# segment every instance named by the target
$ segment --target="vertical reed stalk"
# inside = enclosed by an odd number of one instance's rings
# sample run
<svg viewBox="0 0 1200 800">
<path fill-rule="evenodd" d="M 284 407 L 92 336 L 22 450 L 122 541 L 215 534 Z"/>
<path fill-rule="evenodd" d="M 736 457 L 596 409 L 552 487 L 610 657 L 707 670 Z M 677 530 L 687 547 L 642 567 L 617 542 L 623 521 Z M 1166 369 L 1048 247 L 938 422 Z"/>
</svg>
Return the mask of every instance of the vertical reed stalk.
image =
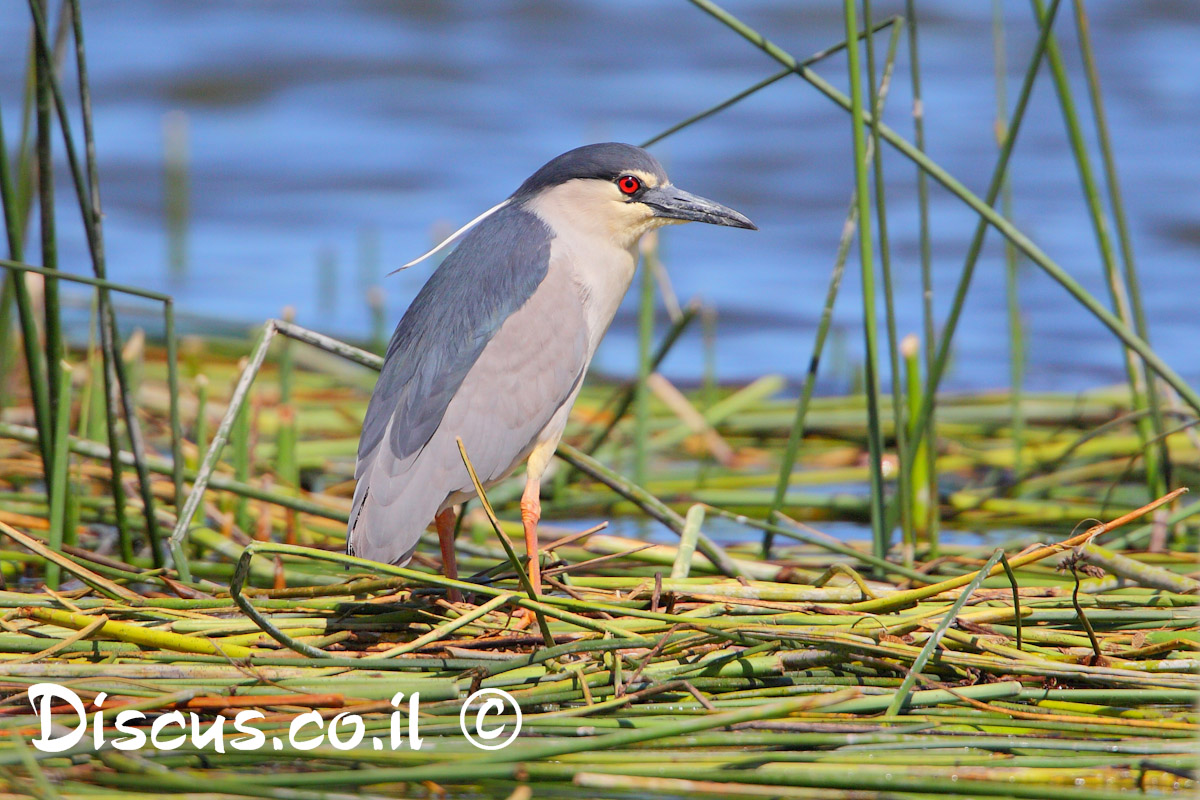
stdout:
<svg viewBox="0 0 1200 800">
<path fill-rule="evenodd" d="M 1149 334 L 1141 293 L 1140 284 L 1125 212 L 1119 177 L 1117 170 L 1091 41 L 1090 28 L 1082 0 L 1072 0 L 1078 41 L 1092 109 L 1097 142 L 1100 149 L 1106 187 L 1120 250 L 1125 284 L 1134 322 L 1134 328 L 1140 338 L 1149 343 Z M 1170 481 L 1170 463 L 1156 378 L 1143 359 L 1143 380 L 1155 437 L 1158 442 L 1160 462 L 1163 466 L 1161 490 L 1150 489 L 1155 496 L 1165 491 Z"/>
<path fill-rule="evenodd" d="M 180 284 L 187 278 L 187 248 L 189 213 L 189 124 L 186 112 L 179 110 L 166 112 L 162 121 L 164 148 L 164 182 L 165 186 L 164 209 L 167 238 L 168 281 L 174 285 Z"/>
<path fill-rule="evenodd" d="M 638 369 L 634 403 L 635 420 L 634 437 L 634 482 L 643 486 L 647 481 L 649 422 L 651 393 L 647 380 L 653 369 L 651 352 L 654 326 L 655 281 L 653 263 L 658 258 L 652 233 L 649 243 L 643 242 L 638 319 Z"/>
<path fill-rule="evenodd" d="M 857 37 L 856 0 L 843 0 L 843 13 L 846 32 L 854 161 L 854 171 L 859 221 L 858 233 L 863 309 L 865 387 L 868 422 L 867 430 L 870 476 L 871 525 L 874 555 L 885 558 L 889 542 L 885 528 L 882 438 L 880 423 L 875 282 L 870 219 L 870 177 L 864 129 L 865 122 L 861 81 L 862 77 Z"/>
<path fill-rule="evenodd" d="M 102 286 L 99 293 L 102 342 L 107 362 L 106 369 L 110 447 L 113 471 L 112 486 L 118 526 L 122 536 L 122 550 L 131 549 L 125 538 L 123 490 L 120 483 L 119 440 L 115 415 L 123 408 L 141 492 L 146 530 L 156 565 L 162 565 L 162 557 L 154 511 L 155 501 L 145 460 L 145 447 L 135 409 L 128 390 L 128 384 L 117 338 L 115 316 L 107 286 Z M 82 24 L 78 0 L 70 0 L 70 16 L 74 29 L 81 107 L 83 120 L 88 175 L 85 179 L 76 154 L 64 101 L 58 82 L 52 71 L 46 71 L 48 87 L 53 96 L 94 270 L 97 278 L 104 279 L 106 272 L 93 132 L 91 122 L 91 99 L 84 52 Z M 41 5 L 38 0 L 30 0 L 29 5 L 35 26 L 35 44 L 49 64 L 51 49 L 47 41 Z M 62 6 L 64 17 L 68 7 Z M 65 35 L 65 25 L 59 28 Z"/>
<path fill-rule="evenodd" d="M 1040 268 L 1111 332 L 1139 354 L 1164 381 L 1177 392 L 1187 405 L 1200 413 L 1200 395 L 1143 340 L 1093 296 L 1074 278 L 1027 236 L 997 213 L 989 203 L 975 194 L 942 167 L 885 124 L 880 124 L 879 131 L 881 138 L 924 170 L 947 190 L 979 215 L 983 224 L 989 225 L 1014 242 L 1030 261 Z M 780 63 L 790 67 L 797 75 L 846 112 L 852 109 L 851 99 L 779 46 L 710 0 L 689 0 L 692 4 L 702 9 L 746 39 L 750 43 Z M 1048 21 L 1052 21 L 1057 11 L 1058 0 L 1052 0 Z M 916 421 L 916 431 L 923 433 L 925 424 L 922 418 Z M 1040 43 L 1037 47 L 1039 63 L 1045 45 Z"/>
<path fill-rule="evenodd" d="M 53 424 L 48 411 L 49 400 L 46 386 L 33 305 L 24 276 L 8 269 L 4 287 L 10 287 L 17 304 L 27 376 L 33 401 L 35 424 L 39 434 L 39 450 L 46 470 L 51 462 L 49 425 Z M 25 214 L 10 174 L 1 121 L 0 122 L 0 202 L 3 206 L 6 235 L 10 258 L 14 261 L 24 261 L 24 222 Z M 19 172 L 24 163 L 25 159 L 18 162 Z"/>
<path fill-rule="evenodd" d="M 1044 19 L 1010 119 L 1005 128 L 1005 137 L 995 164 L 981 211 L 981 216 L 972 237 L 934 360 L 926 377 L 926 386 L 920 411 L 912 422 L 912 438 L 916 440 L 923 436 L 936 401 L 936 394 L 948 363 L 952 343 L 988 228 L 989 224 L 1011 228 L 1003 218 L 989 219 L 984 210 L 994 208 L 1007 173 L 1007 167 L 1027 109 L 1033 86 L 1049 41 L 1052 27 L 1061 0 L 1052 0 L 1048 15 Z M 1089 309 L 1098 314 L 1105 313 L 1104 309 L 1088 304 Z M 1068 275 L 1056 274 L 1056 278 L 1065 285 Z M 901 463 L 901 469 L 911 469 L 911 464 Z"/>
<path fill-rule="evenodd" d="M 928 521 L 931 517 L 928 468 L 929 460 L 926 453 L 927 439 L 915 443 L 911 481 L 907 484 L 908 495 L 901 495 L 910 507 L 909 516 L 912 521 L 911 530 L 905 532 L 904 565 L 911 567 L 918 542 L 925 539 L 929 545 L 927 558 L 936 558 L 937 542 L 930 535 Z M 906 403 L 910 415 L 916 414 L 920 407 L 922 387 L 919 362 L 920 343 L 917 336 L 910 334 L 900 343 L 905 366 Z"/>
<path fill-rule="evenodd" d="M 858 214 L 857 193 L 853 191 L 835 259 L 801 393 L 782 459 L 767 520 L 778 523 L 778 514 L 783 505 L 788 484 L 798 456 L 800 443 L 803 438 L 805 422 L 815 387 L 817 372 L 831 326 L 833 310 L 840 288 L 846 261 L 853 242 Z M 885 61 L 884 75 L 876 99 L 875 113 L 880 114 L 887 96 L 895 58 L 898 39 L 894 29 Z M 762 546 L 763 557 L 768 559 L 775 533 L 768 529 L 763 532 Z M 875 140 L 867 141 L 868 160 L 873 157 Z"/>
<path fill-rule="evenodd" d="M 86 438 L 98 442 L 104 440 L 105 432 L 103 426 L 105 418 L 105 397 L 103 391 L 103 358 L 98 344 L 89 345 L 88 359 L 87 361 L 90 379 L 88 383 L 89 393 L 89 411 L 87 415 L 86 427 L 81 426 L 80 434 Z"/>
<path fill-rule="evenodd" d="M 184 463 L 182 449 L 182 425 L 179 405 L 180 389 L 178 371 L 178 353 L 173 302 L 169 298 L 164 304 L 164 323 L 166 344 L 167 374 L 169 397 L 169 421 L 171 432 L 172 476 L 174 487 L 174 505 L 177 514 L 184 503 L 184 482 L 183 475 Z"/>
<path fill-rule="evenodd" d="M 59 402 L 56 408 L 53 459 L 48 473 L 50 492 L 48 546 L 56 552 L 61 552 L 63 543 L 66 537 L 64 533 L 68 515 L 66 511 L 68 500 L 67 482 L 70 457 L 69 445 L 70 439 L 70 391 L 71 372 L 70 365 L 60 361 L 58 373 L 59 383 L 56 393 Z M 48 561 L 45 575 L 46 585 L 52 589 L 58 589 L 60 574 L 58 565 Z"/>
<path fill-rule="evenodd" d="M 1116 264 L 1116 257 L 1100 192 L 1077 113 L 1064 63 L 1056 41 L 1052 36 L 1047 43 L 1047 57 L 1072 151 L 1075 158 L 1084 197 L 1100 254 L 1106 282 L 1114 312 L 1126 326 L 1135 327 L 1128 294 L 1123 277 Z M 1159 462 L 1160 450 L 1153 445 L 1155 424 L 1148 416 L 1141 416 L 1135 424 L 1143 448 L 1148 495 L 1151 499 L 1165 492 L 1163 470 L 1166 465 Z M 1148 409 L 1144 371 L 1140 370 L 1134 352 L 1122 345 L 1122 354 L 1130 387 L 1132 408 L 1136 411 Z M 1046 16 L 1042 0 L 1031 0 L 1035 17 L 1039 22 Z"/>
<path fill-rule="evenodd" d="M 253 402 L 253 390 L 251 387 L 244 402 L 239 406 L 230 437 L 230 443 L 235 480 L 242 483 L 247 483 L 250 477 L 251 467 L 250 463 L 251 413 Z M 234 520 L 238 528 L 247 534 L 251 533 L 251 521 L 249 515 L 249 500 L 243 496 L 238 496 L 235 500 Z M 246 369 L 244 359 L 239 369 Z"/>
<path fill-rule="evenodd" d="M 1024 367 L 1024 334 L 1020 311 L 1018 288 L 1018 264 L 1016 247 L 1010 240 L 1005 240 L 1006 292 L 1010 346 L 1010 412 L 1014 454 L 1013 471 L 1019 475 L 1023 469 L 1024 441 L 1024 420 L 1022 406 Z M 1008 136 L 1004 126 L 1008 115 L 1006 49 L 1002 0 L 993 0 L 993 37 L 997 114 L 995 124 L 995 132 L 998 148 Z M 1005 177 L 1001 190 L 1001 212 L 1008 221 L 1013 219 L 1011 182 Z"/>
<path fill-rule="evenodd" d="M 935 354 L 936 333 L 933 308 L 932 251 L 930 228 L 928 177 L 926 171 L 918 166 L 916 172 L 919 247 L 921 264 L 922 312 L 924 335 L 924 356 L 926 372 L 931 372 Z M 925 116 L 923 104 L 920 68 L 918 21 L 914 0 L 905 0 L 905 15 L 907 23 L 910 66 L 910 83 L 913 101 L 912 109 L 914 144 L 916 151 L 923 155 L 925 151 Z M 919 448 L 924 444 L 925 470 L 929 483 L 926 489 L 929 499 L 938 498 L 938 477 L 936 467 L 937 448 L 929 444 L 937 442 L 936 403 L 930 406 L 925 429 L 925 436 L 918 441 L 910 440 L 910 447 Z M 936 551 L 940 519 L 937 513 L 937 505 L 934 501 L 930 506 L 931 513 L 925 523 L 931 548 Z M 917 411 L 910 408 L 910 427 Z"/>
<path fill-rule="evenodd" d="M 867 59 L 867 73 L 870 107 L 872 111 L 870 128 L 874 159 L 867 155 L 873 168 L 876 214 L 876 223 L 878 227 L 880 263 L 884 297 L 896 453 L 900 462 L 906 461 L 906 406 L 903 400 L 902 372 L 899 354 L 899 341 L 896 322 L 886 207 L 885 178 L 883 168 L 883 152 L 880 146 L 879 127 L 882 110 L 877 100 L 874 37 L 868 34 L 864 37 Z M 904 500 L 908 495 L 910 473 L 897 470 L 897 498 L 902 534 L 906 540 L 912 538 L 911 508 Z M 872 28 L 870 0 L 863 0 L 864 28 L 869 32 Z M 894 47 L 903 31 L 901 23 L 893 27 L 891 41 Z M 890 528 L 886 533 L 890 539 Z"/>
<path fill-rule="evenodd" d="M 36 83 L 36 137 L 38 201 L 42 266 L 52 270 L 57 269 L 57 251 L 54 198 L 50 87 L 52 64 L 52 55 L 47 48 L 37 46 L 35 55 Z M 45 337 L 44 349 L 47 368 L 48 414 L 50 419 L 57 419 L 58 393 L 61 382 L 61 368 L 64 349 L 62 336 L 58 281 L 46 275 L 43 292 L 44 331 Z M 45 17 L 45 0 L 32 0 Z M 49 451 L 54 452 L 52 427 Z"/>
<path fill-rule="evenodd" d="M 706 413 L 718 401 L 718 391 L 716 353 L 717 310 L 714 306 L 706 303 L 700 310 L 703 357 L 703 370 L 701 396 L 702 413 Z M 697 486 L 701 488 L 706 485 L 713 459 L 706 459 L 701 462 L 697 478 Z"/>
<path fill-rule="evenodd" d="M 207 402 L 208 398 L 208 380 L 206 375 L 202 374 L 196 376 L 193 383 L 196 400 L 196 413 L 193 426 L 193 438 L 198 454 L 202 454 L 206 451 L 208 440 Z M 198 456 L 192 469 L 198 468 L 201 459 Z"/>
<path fill-rule="evenodd" d="M 297 430 L 294 407 L 292 401 L 293 374 L 294 368 L 293 343 L 290 337 L 285 337 L 281 343 L 279 358 L 279 427 L 277 436 L 276 467 L 275 471 L 278 478 L 286 487 L 295 488 L 299 485 L 298 467 L 296 457 Z M 290 323 L 294 317 L 294 310 L 290 308 L 283 310 L 283 318 Z"/>
</svg>

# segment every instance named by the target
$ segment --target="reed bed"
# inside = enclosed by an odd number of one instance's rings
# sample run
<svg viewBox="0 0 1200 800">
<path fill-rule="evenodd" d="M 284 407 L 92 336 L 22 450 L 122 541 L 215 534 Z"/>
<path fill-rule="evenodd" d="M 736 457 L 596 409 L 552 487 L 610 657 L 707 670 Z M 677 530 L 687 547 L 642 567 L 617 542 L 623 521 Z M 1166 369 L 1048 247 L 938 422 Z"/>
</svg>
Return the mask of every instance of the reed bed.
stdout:
<svg viewBox="0 0 1200 800">
<path fill-rule="evenodd" d="M 939 409 L 946 445 L 936 461 L 942 485 L 961 484 L 942 498 L 940 556 L 918 546 L 912 564 L 876 560 L 869 547 L 830 538 L 801 520 L 863 520 L 869 512 L 864 496 L 840 488 L 865 484 L 866 430 L 854 398 L 815 398 L 809 432 L 775 530 L 781 540 L 764 559 L 756 537 L 774 493 L 774 461 L 791 423 L 791 404 L 753 385 L 722 390 L 706 428 L 686 430 L 673 408 L 655 397 L 646 408 L 652 480 L 639 487 L 568 444 L 559 467 L 580 473 L 545 502 L 548 594 L 530 597 L 482 507 L 468 510 L 459 544 L 463 583 L 441 577 L 432 534 L 410 568 L 385 567 L 341 554 L 357 420 L 371 382 L 369 369 L 347 370 L 311 348 L 295 345 L 270 351 L 250 404 L 253 436 L 212 475 L 202 524 L 188 533 L 190 575 L 154 566 L 148 551 L 127 561 L 117 553 L 103 445 L 72 437 L 76 542 L 50 547 L 49 498 L 37 492 L 39 460 L 32 428 L 5 422 L 4 473 L 12 488 L 0 497 L 2 617 L 0 753 L 8 792 L 51 786 L 59 796 L 184 792 L 265 797 L 397 796 L 439 791 L 501 797 L 533 785 L 537 795 L 910 796 L 1114 797 L 1130 789 L 1165 794 L 1194 788 L 1200 569 L 1190 511 L 1173 495 L 1151 505 L 1173 509 L 1163 547 L 1114 550 L 1109 545 L 1147 543 L 1155 511 L 1104 497 L 1135 494 L 1136 476 L 1109 492 L 1138 443 L 1130 422 L 1089 438 L 1106 421 L 1128 419 L 1128 393 L 1114 390 L 1069 397 L 1025 395 L 1027 497 L 1001 491 L 1014 462 L 1006 396 L 946 398 Z M 26 692 L 46 680 L 68 687 L 111 719 L 127 708 L 146 713 L 142 728 L 174 710 L 210 726 L 251 708 L 269 745 L 246 751 L 197 747 L 117 749 L 115 730 L 98 749 L 90 736 L 64 753 L 42 753 L 22 743 L 40 730 Z M 244 359 L 234 343 L 192 343 L 182 370 L 204 369 L 208 397 L 183 396 L 185 433 L 217 427 Z M 487 687 L 505 690 L 522 708 L 521 736 L 505 750 L 479 751 L 462 737 L 459 715 L 465 697 Z M 139 393 L 151 442 L 169 447 L 165 353 L 153 347 L 141 354 Z M 361 717 L 366 737 L 355 749 L 293 747 L 289 727 L 302 714 L 313 713 L 300 745 L 342 713 Z M 584 447 L 628 386 L 590 384 L 566 438 Z M 491 492 L 502 531 L 518 534 L 514 489 L 502 484 Z M 408 705 L 391 703 L 397 692 L 419 695 L 419 751 L 408 747 Z M 1195 469 L 1200 452 L 1182 433 L 1169 443 L 1178 470 Z M 987 528 L 1026 530 L 1026 544 L 1000 548 L 978 540 Z M 168 500 L 174 493 L 168 461 L 149 458 L 153 491 Z M 618 533 L 648 516 L 666 523 L 651 544 Z M 301 486 L 286 486 L 276 469 L 282 448 L 301 476 Z M 706 465 L 715 436 L 738 466 Z M 613 428 L 613 449 L 640 424 L 631 418 Z M 52 568 L 63 577 L 56 592 L 40 586 Z M 184 456 L 195 466 L 201 448 L 185 437 Z M 722 542 L 696 546 L 702 526 Z M 1088 516 L 1111 521 L 1072 532 Z M 463 603 L 446 602 L 451 587 L 463 589 Z M 174 522 L 166 505 L 157 511 L 164 528 Z"/>
<path fill-rule="evenodd" d="M 801 60 L 710 0 L 691 3 L 781 64 L 783 70 L 652 138 L 660 140 L 786 78 L 799 77 L 847 112 L 854 143 L 846 221 L 803 385 L 770 375 L 741 386 L 674 387 L 659 367 L 698 320 L 711 344 L 713 312 L 676 303 L 652 246 L 640 290 L 638 379 L 623 384 L 594 378 L 584 389 L 545 487 L 542 533 L 547 593 L 535 596 L 508 539 L 518 534 L 518 482 L 502 483 L 465 508 L 457 548 L 462 581 L 443 578 L 432 533 L 405 569 L 343 555 L 359 424 L 380 358 L 383 322 L 373 257 L 359 265 L 373 328 L 368 350 L 298 327 L 286 312 L 245 339 L 177 336 L 173 297 L 108 281 L 80 3 L 32 0 L 28 91 L 12 159 L 0 128 L 0 191 L 8 249 L 0 311 L 0 792 L 13 796 L 101 798 L 173 793 L 210 797 L 593 796 L 1102 798 L 1196 790 L 1200 563 L 1197 511 L 1183 493 L 1200 477 L 1199 396 L 1151 348 L 1082 0 L 1071 1 L 1094 130 L 1086 132 L 1053 28 L 1062 1 L 1030 4 L 1038 39 L 1011 107 L 998 78 L 997 160 L 987 191 L 977 196 L 925 153 L 916 2 L 901 16 L 875 20 L 869 0 L 844 0 L 846 40 Z M 1029 98 L 1040 75 L 1053 82 L 1097 241 L 1107 305 L 1017 229 L 1004 187 Z M 979 214 L 946 320 L 935 320 L 929 292 L 920 338 L 896 330 L 886 196 L 885 148 L 918 169 L 922 285 L 932 287 L 927 195 L 939 186 Z M 1023 387 L 1016 259 L 1038 266 L 1114 335 L 1128 383 L 1074 394 L 1034 394 Z M 1006 238 L 1013 362 L 1009 390 L 953 397 L 941 390 L 964 302 L 989 229 Z M 814 391 L 847 259 L 856 251 L 862 276 L 865 358 L 860 392 L 825 398 Z M 52 153 L 60 134 L 93 275 L 58 272 Z M 483 750 L 466 739 L 467 699 L 484 690 L 506 691 L 520 709 L 520 736 L 505 748 Z M 167 162 L 172 275 L 182 276 L 187 228 L 186 119 L 171 118 Z M 49 683 L 65 688 L 104 723 L 57 752 L 29 744 L 74 729 L 77 713 L 62 696 L 32 713 L 31 698 Z M 909 49 L 913 139 L 883 121 L 901 42 Z M 162 338 L 121 337 L 113 294 L 151 304 Z M 89 335 L 73 339 L 62 325 L 61 294 L 92 291 Z M 848 63 L 848 95 L 815 71 L 838 54 Z M 484 727 L 516 730 L 516 709 L 497 706 Z M 39 210 L 40 261 L 26 253 L 27 222 Z M 997 2 L 996 51 L 1003 61 L 1003 17 Z M 657 303 L 669 308 L 670 326 L 656 332 Z M 158 742 L 121 746 L 160 729 Z M 230 720 L 257 711 L 243 731 Z M 118 732 L 115 718 L 141 713 Z"/>
</svg>

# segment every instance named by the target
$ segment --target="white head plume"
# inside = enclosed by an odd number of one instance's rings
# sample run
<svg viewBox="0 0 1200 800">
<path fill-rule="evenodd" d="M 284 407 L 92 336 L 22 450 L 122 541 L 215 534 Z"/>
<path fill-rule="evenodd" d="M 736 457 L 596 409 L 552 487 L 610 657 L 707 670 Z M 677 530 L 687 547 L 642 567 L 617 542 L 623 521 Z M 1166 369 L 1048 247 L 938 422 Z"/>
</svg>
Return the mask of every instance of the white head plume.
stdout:
<svg viewBox="0 0 1200 800">
<path fill-rule="evenodd" d="M 508 198 L 487 210 L 465 224 L 432 249 L 415 259 L 388 273 L 389 276 L 415 265 L 444 249 L 478 223 L 510 203 L 512 198 Z"/>
</svg>

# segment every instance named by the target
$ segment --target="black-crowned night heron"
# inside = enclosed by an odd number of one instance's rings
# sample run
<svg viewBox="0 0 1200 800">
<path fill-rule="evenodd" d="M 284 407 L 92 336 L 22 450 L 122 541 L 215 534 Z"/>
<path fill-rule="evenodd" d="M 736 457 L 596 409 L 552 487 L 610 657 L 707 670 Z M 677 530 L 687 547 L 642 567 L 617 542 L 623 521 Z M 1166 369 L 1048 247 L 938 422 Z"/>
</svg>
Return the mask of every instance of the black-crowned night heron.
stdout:
<svg viewBox="0 0 1200 800">
<path fill-rule="evenodd" d="M 540 590 L 536 529 L 540 516 L 540 480 L 556 448 L 590 362 L 635 274 L 639 237 L 663 225 L 692 221 L 754 229 L 749 219 L 724 206 L 673 187 L 656 158 L 631 144 L 606 143 L 581 147 L 558 156 L 531 175 L 512 196 L 481 218 L 423 286 L 395 329 L 364 420 L 355 473 L 357 484 L 348 526 L 347 551 L 353 555 L 390 564 L 406 565 L 431 518 L 437 525 L 445 574 L 456 578 L 453 506 L 476 495 L 455 441 L 460 437 L 483 486 L 493 485 L 526 460 L 527 472 L 521 507 L 532 584 Z"/>
</svg>

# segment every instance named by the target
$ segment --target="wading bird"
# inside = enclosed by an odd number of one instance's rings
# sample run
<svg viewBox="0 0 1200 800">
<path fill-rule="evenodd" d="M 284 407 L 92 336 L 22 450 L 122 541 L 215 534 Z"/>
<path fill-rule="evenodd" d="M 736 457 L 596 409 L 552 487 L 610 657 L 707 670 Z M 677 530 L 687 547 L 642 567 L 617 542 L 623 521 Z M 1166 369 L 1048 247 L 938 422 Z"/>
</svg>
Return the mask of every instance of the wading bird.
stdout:
<svg viewBox="0 0 1200 800">
<path fill-rule="evenodd" d="M 639 237 L 662 225 L 693 221 L 755 230 L 750 220 L 733 210 L 673 187 L 659 162 L 645 150 L 626 144 L 609 143 L 584 146 L 556 157 L 534 173 L 508 199 L 480 217 L 420 290 L 395 330 L 364 419 L 355 472 L 357 482 L 348 527 L 347 553 L 385 563 L 406 565 L 431 518 L 436 524 L 446 576 L 456 578 L 453 506 L 476 495 L 456 444 L 459 437 L 484 487 L 495 484 L 524 462 L 528 464 L 521 505 L 530 577 L 536 592 L 541 590 L 536 528 L 540 517 L 540 481 L 558 443 L 591 360 L 635 274 Z"/>
</svg>

